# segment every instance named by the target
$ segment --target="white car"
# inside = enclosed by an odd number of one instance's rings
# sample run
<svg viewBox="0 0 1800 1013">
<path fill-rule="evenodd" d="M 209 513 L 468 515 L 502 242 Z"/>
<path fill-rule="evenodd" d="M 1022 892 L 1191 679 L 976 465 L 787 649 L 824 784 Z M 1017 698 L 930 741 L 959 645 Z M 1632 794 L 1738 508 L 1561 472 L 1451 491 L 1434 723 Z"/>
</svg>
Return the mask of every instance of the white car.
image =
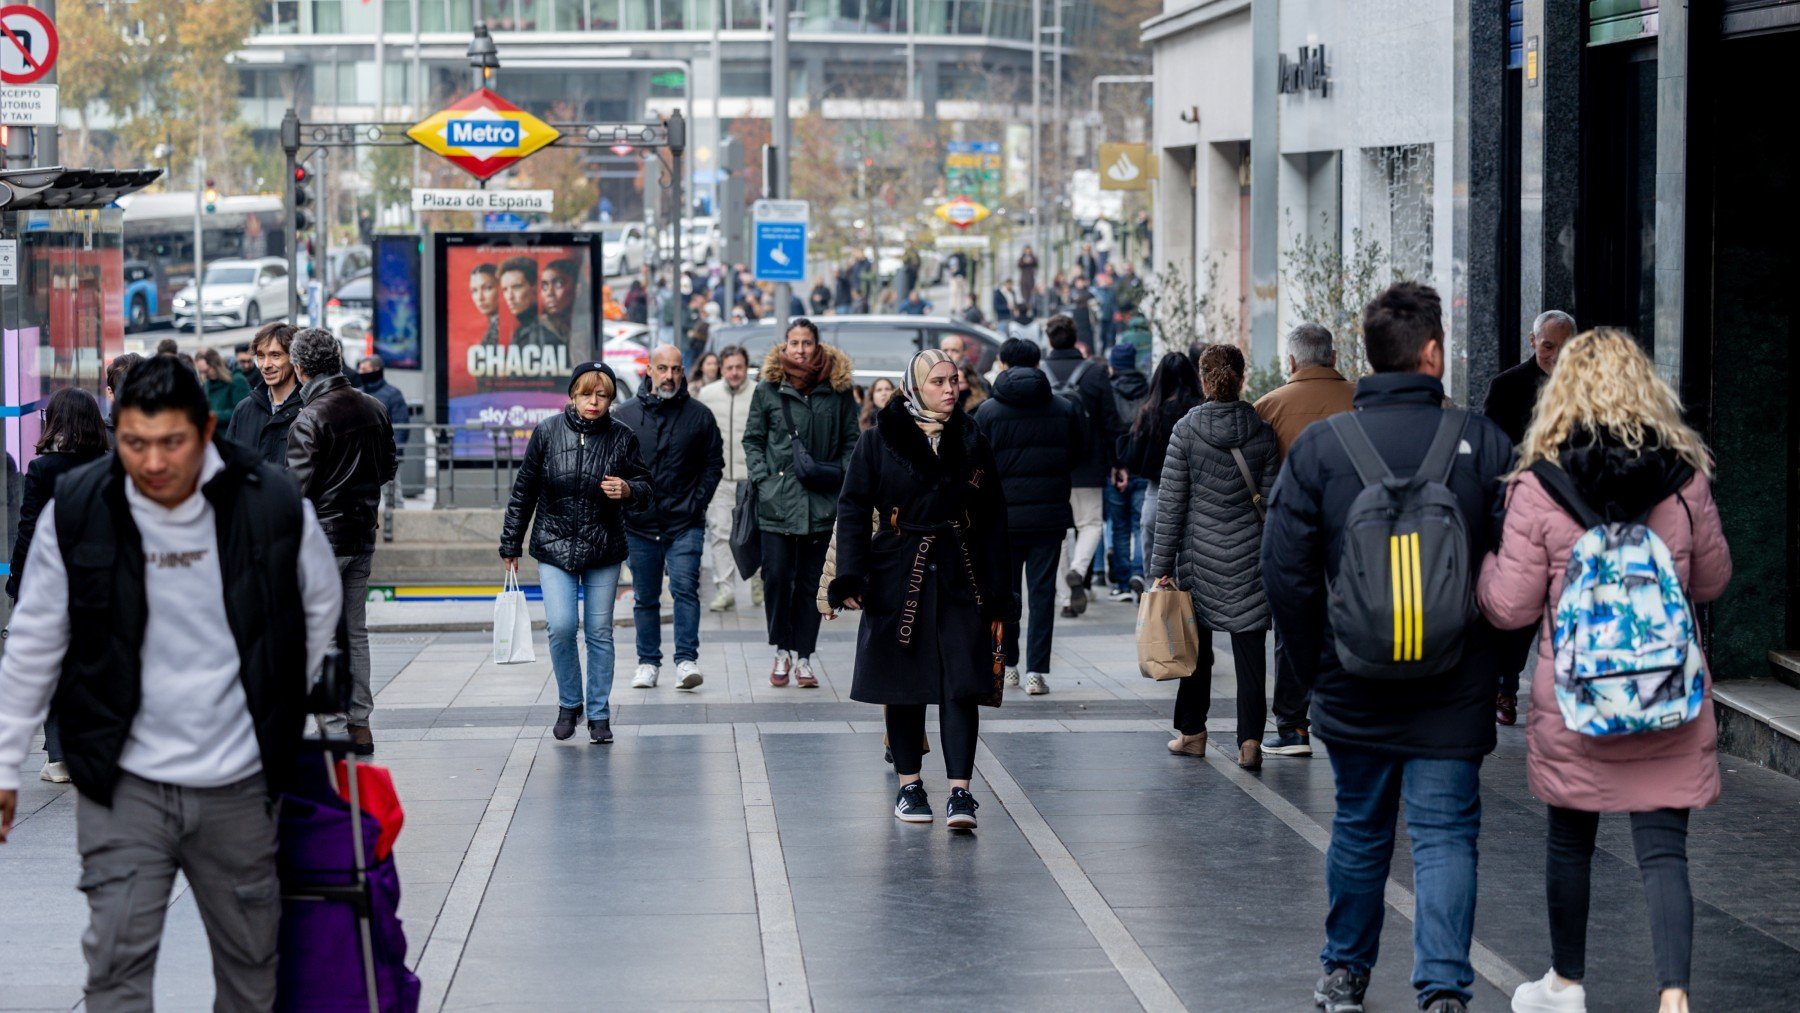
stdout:
<svg viewBox="0 0 1800 1013">
<path fill-rule="evenodd" d="M 611 278 L 634 274 L 644 266 L 646 255 L 646 243 L 644 227 L 636 223 L 609 223 L 600 227 L 602 238 L 602 266 L 604 277 Z"/>
<path fill-rule="evenodd" d="M 602 358 L 627 389 L 620 391 L 620 403 L 640 386 L 648 370 L 649 354 L 649 332 L 645 325 L 629 322 L 607 321 L 603 328 L 604 336 Z"/>
<path fill-rule="evenodd" d="M 202 314 L 205 326 L 221 325 L 226 326 L 257 327 L 266 319 L 278 319 L 287 315 L 288 275 L 285 259 L 272 258 L 218 260 L 207 265 L 203 277 L 205 305 Z M 176 294 L 172 302 L 174 326 L 178 329 L 193 328 L 197 314 L 195 286 L 189 284 Z"/>
<path fill-rule="evenodd" d="M 685 223 L 682 242 L 682 254 L 684 263 L 702 267 L 712 262 L 717 256 L 719 245 L 718 227 L 715 219 L 709 218 L 690 219 Z M 658 230 L 658 248 L 666 258 L 671 253 L 671 243 L 667 228 Z"/>
</svg>

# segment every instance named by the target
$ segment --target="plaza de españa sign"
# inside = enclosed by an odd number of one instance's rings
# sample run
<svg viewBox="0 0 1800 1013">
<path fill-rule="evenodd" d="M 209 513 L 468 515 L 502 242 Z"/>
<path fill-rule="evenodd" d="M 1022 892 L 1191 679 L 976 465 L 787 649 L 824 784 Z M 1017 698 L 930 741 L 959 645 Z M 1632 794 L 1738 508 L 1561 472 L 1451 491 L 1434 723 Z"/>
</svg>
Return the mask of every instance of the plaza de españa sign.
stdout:
<svg viewBox="0 0 1800 1013">
<path fill-rule="evenodd" d="M 483 87 L 414 126 L 407 133 L 412 140 L 482 180 L 488 179 L 555 141 L 561 134 L 554 127 L 508 102 L 492 91 Z"/>
</svg>

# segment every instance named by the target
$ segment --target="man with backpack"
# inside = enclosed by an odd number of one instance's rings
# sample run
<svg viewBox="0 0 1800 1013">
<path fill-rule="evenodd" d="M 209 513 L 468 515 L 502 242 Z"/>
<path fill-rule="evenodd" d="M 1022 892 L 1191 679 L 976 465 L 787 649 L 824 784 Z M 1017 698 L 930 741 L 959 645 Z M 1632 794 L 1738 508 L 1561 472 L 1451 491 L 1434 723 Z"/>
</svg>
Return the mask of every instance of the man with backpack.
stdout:
<svg viewBox="0 0 1800 1013">
<path fill-rule="evenodd" d="M 1059 565 L 1066 587 L 1058 590 L 1062 619 L 1082 616 L 1088 606 L 1087 577 L 1104 532 L 1103 490 L 1123 472 L 1117 466 L 1113 436 L 1118 430 L 1117 415 L 1112 396 L 1112 385 L 1104 365 L 1083 356 L 1076 346 L 1077 334 L 1073 318 L 1059 314 L 1048 319 L 1043 327 L 1050 350 L 1042 363 L 1055 395 L 1064 399 L 1075 412 L 1089 450 L 1071 472 L 1071 500 L 1075 532 Z"/>
<path fill-rule="evenodd" d="M 1312 732 L 1330 747 L 1337 805 L 1326 863 L 1329 907 L 1315 1002 L 1329 1013 L 1359 1012 L 1377 952 L 1399 803 L 1406 800 L 1415 872 L 1414 986 L 1427 1013 L 1465 1011 L 1474 975 L 1469 959 L 1476 895 L 1476 840 L 1480 824 L 1479 768 L 1495 744 L 1492 708 L 1494 630 L 1475 613 L 1472 596 L 1477 564 L 1494 541 L 1501 475 L 1511 466 L 1511 442 L 1488 419 L 1444 407 L 1445 341 L 1439 295 L 1427 285 L 1403 281 L 1377 297 L 1364 311 L 1364 339 L 1374 374 L 1359 381 L 1353 410 L 1310 427 L 1295 441 L 1271 496 L 1260 562 L 1275 621 L 1301 679 L 1313 686 Z"/>
<path fill-rule="evenodd" d="M 1142 526 L 1148 482 L 1144 478 L 1127 473 L 1123 468 L 1117 468 L 1104 490 L 1103 503 L 1106 523 L 1110 534 L 1109 575 L 1112 586 L 1109 601 L 1136 604 L 1144 586 L 1145 561 L 1141 540 L 1134 535 Z M 1115 425 L 1107 438 L 1116 444 L 1128 433 L 1139 409 L 1149 396 L 1149 381 L 1137 364 L 1137 347 L 1121 341 L 1107 353 Z"/>
</svg>

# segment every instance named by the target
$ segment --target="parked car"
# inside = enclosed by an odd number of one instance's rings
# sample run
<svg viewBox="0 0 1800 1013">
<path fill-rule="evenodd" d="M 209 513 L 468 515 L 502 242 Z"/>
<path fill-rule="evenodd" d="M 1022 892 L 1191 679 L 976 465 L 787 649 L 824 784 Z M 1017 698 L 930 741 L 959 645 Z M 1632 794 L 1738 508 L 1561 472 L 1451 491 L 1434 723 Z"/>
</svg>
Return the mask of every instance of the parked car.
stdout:
<svg viewBox="0 0 1800 1013">
<path fill-rule="evenodd" d="M 649 348 L 648 328 L 643 325 L 627 322 L 608 322 L 604 329 L 602 360 L 612 368 L 621 385 L 616 401 L 621 402 L 634 395 L 635 388 L 640 385 L 648 370 Z"/>
<path fill-rule="evenodd" d="M 605 223 L 596 226 L 601 235 L 602 267 L 603 275 L 608 278 L 634 274 L 644 267 L 646 256 L 645 227 L 639 223 Z"/>
<path fill-rule="evenodd" d="M 813 319 L 820 329 L 822 341 L 850 354 L 858 384 L 866 384 L 880 377 L 899 378 L 916 352 L 926 347 L 937 348 L 945 336 L 954 333 L 974 342 L 980 352 L 976 365 L 983 375 L 992 369 L 1003 338 L 989 329 L 946 318 L 899 315 L 822 316 Z M 757 369 L 777 338 L 772 318 L 754 323 L 721 327 L 711 331 L 709 348 L 713 351 L 736 343 L 749 351 L 752 369 Z"/>
<path fill-rule="evenodd" d="M 203 309 L 195 306 L 195 290 L 191 284 L 181 290 L 173 300 L 174 325 L 179 329 L 193 328 L 197 312 L 207 326 L 220 323 L 225 326 L 257 327 L 267 318 L 282 318 L 286 313 L 288 274 L 285 260 L 273 257 L 219 260 L 206 265 L 203 281 L 205 304 Z"/>
<path fill-rule="evenodd" d="M 682 243 L 682 256 L 685 264 L 703 266 L 714 262 L 719 248 L 719 239 L 717 221 L 711 218 L 692 218 L 685 222 Z M 671 253 L 671 243 L 668 231 L 664 228 L 658 230 L 658 248 L 666 258 Z"/>
<path fill-rule="evenodd" d="M 346 364 L 354 368 L 354 363 L 370 353 L 372 324 L 374 309 L 372 276 L 365 273 L 341 285 L 327 302 L 324 311 L 325 328 L 338 337 L 343 346 Z"/>
<path fill-rule="evenodd" d="M 168 314 L 166 291 L 159 286 L 152 266 L 144 261 L 129 261 L 124 264 L 123 273 L 125 285 L 125 318 L 127 332 L 143 331 L 160 319 L 166 319 Z"/>
</svg>

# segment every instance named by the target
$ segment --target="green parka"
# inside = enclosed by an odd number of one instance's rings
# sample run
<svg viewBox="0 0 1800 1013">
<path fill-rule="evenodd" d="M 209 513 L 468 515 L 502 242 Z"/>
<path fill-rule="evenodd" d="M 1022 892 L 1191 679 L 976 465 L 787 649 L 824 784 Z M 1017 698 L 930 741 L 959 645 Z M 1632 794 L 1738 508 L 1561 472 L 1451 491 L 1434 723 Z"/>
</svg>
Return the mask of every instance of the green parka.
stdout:
<svg viewBox="0 0 1800 1013">
<path fill-rule="evenodd" d="M 765 356 L 742 440 L 749 479 L 757 485 L 759 524 L 765 533 L 788 535 L 816 535 L 832 532 L 837 517 L 837 495 L 803 488 L 794 471 L 792 439 L 783 409 L 784 402 L 811 455 L 820 462 L 835 462 L 846 469 L 859 437 L 858 410 L 852 395 L 852 364 L 848 356 L 831 346 L 820 346 L 832 363 L 826 377 L 804 396 L 787 381 L 779 343 Z"/>
</svg>

